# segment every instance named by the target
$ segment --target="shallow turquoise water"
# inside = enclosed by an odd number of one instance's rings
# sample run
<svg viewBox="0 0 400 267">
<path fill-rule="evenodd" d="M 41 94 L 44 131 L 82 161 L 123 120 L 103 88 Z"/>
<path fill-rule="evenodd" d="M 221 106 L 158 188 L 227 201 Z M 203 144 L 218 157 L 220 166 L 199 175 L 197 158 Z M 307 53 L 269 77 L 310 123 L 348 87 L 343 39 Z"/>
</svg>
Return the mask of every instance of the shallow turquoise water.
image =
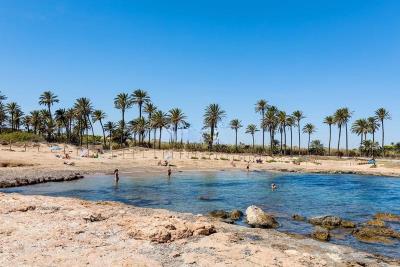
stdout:
<svg viewBox="0 0 400 267">
<path fill-rule="evenodd" d="M 400 214 L 400 178 L 348 175 L 285 174 L 274 174 L 266 172 L 215 172 L 213 173 L 176 173 L 171 180 L 162 175 L 157 175 L 150 177 L 129 178 L 122 175 L 119 185 L 115 185 L 113 177 L 109 176 L 88 177 L 84 179 L 70 182 L 41 184 L 24 187 L 5 189 L 0 191 L 55 196 L 62 196 L 75 197 L 90 200 L 108 200 L 117 201 L 141 207 L 162 208 L 182 212 L 188 212 L 196 214 L 205 214 L 216 209 L 230 210 L 235 209 L 245 210 L 249 205 L 256 205 L 275 215 L 282 226 L 277 230 L 303 234 L 309 234 L 313 227 L 306 223 L 291 221 L 290 216 L 295 213 L 308 217 L 330 214 L 361 223 L 370 220 L 376 212 L 388 212 Z M 359 249 L 374 253 L 400 258 L 400 241 L 390 245 L 368 244 L 359 242 L 346 233 L 341 233 L 341 237 L 333 238 L 332 243 L 349 245 Z M 274 192 L 270 190 L 271 183 L 277 184 L 280 188 Z M 390 224 L 394 228 L 400 231 L 400 224 Z"/>
</svg>

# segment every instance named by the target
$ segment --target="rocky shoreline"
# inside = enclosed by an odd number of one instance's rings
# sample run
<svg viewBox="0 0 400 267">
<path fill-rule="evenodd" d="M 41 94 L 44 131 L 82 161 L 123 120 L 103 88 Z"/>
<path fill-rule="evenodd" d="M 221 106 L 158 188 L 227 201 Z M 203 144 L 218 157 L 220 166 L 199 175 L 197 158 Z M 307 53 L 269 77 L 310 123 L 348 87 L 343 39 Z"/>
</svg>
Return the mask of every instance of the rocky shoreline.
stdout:
<svg viewBox="0 0 400 267">
<path fill-rule="evenodd" d="M 56 171 L 51 171 L 31 169 L 27 170 L 19 169 L 21 170 L 15 170 L 8 172 L 4 172 L 0 173 L 0 188 L 7 188 L 23 186 L 51 182 L 60 182 L 71 181 L 81 179 L 85 177 L 80 172 L 70 171 L 64 171 L 60 170 Z"/>
<path fill-rule="evenodd" d="M 247 228 L 224 223 L 212 218 L 179 213 L 162 210 L 139 208 L 113 202 L 93 202 L 60 197 L 28 196 L 0 193 L 0 266 L 36 265 L 44 266 L 80 266 L 84 265 L 103 266 L 270 266 L 398 266 L 400 261 L 357 251 L 351 248 L 313 240 L 308 238 L 291 236 L 272 229 Z"/>
</svg>

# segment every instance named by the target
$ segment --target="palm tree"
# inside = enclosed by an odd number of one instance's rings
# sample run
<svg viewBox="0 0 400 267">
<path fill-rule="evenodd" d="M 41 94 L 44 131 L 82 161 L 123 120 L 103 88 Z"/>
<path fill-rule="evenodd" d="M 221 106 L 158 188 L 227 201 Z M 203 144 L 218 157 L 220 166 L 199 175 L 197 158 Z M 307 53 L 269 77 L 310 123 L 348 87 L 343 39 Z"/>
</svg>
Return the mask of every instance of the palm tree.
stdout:
<svg viewBox="0 0 400 267">
<path fill-rule="evenodd" d="M 35 110 L 30 113 L 31 119 L 31 121 L 30 121 L 33 128 L 34 135 L 35 134 L 37 134 L 37 131 L 39 127 L 41 118 L 40 113 L 38 110 Z"/>
<path fill-rule="evenodd" d="M 14 126 L 15 124 L 15 129 L 19 131 L 20 129 L 20 127 L 24 114 L 21 109 L 17 109 L 19 110 L 16 110 L 15 116 L 14 121 L 15 119 Z"/>
<path fill-rule="evenodd" d="M 178 126 L 183 124 L 187 122 L 185 121 L 186 117 L 182 110 L 178 108 L 174 108 L 170 110 L 168 115 L 169 121 L 172 125 L 174 134 L 174 139 L 175 143 L 177 143 L 178 133 Z"/>
<path fill-rule="evenodd" d="M 331 144 L 332 130 L 332 126 L 335 122 L 335 120 L 333 116 L 327 116 L 326 118 L 325 116 L 324 123 L 327 124 L 329 127 L 329 138 L 328 153 L 329 157 L 331 154 Z"/>
<path fill-rule="evenodd" d="M 115 108 L 121 110 L 122 119 L 121 122 L 121 131 L 122 131 L 120 143 L 121 147 L 124 142 L 125 130 L 125 116 L 126 110 L 127 110 L 132 107 L 133 103 L 133 100 L 129 94 L 125 93 L 119 93 L 114 99 L 114 104 Z"/>
<path fill-rule="evenodd" d="M 8 117 L 7 116 L 7 112 L 6 108 L 3 103 L 0 102 L 0 133 L 2 132 L 4 125 L 4 124 L 6 121 Z"/>
<path fill-rule="evenodd" d="M 42 93 L 39 98 L 39 105 L 42 105 L 47 106 L 48 112 L 50 115 L 50 119 L 52 122 L 52 119 L 51 106 L 55 104 L 53 103 L 58 103 L 59 101 L 58 96 L 56 96 L 53 92 L 49 91 L 46 91 Z"/>
<path fill-rule="evenodd" d="M 261 115 L 261 125 L 264 124 L 262 123 L 265 116 L 265 112 L 268 106 L 267 101 L 263 99 L 260 99 L 256 104 L 255 109 L 256 113 L 260 113 Z M 262 142 L 263 150 L 265 147 L 265 128 L 262 128 L 262 134 L 263 134 L 262 138 Z"/>
<path fill-rule="evenodd" d="M 11 130 L 14 131 L 16 127 L 15 126 L 15 119 L 17 114 L 20 109 L 20 106 L 15 102 L 11 102 L 6 104 L 6 110 L 10 115 L 11 116 L 10 120 L 11 126 Z"/>
<path fill-rule="evenodd" d="M 158 110 L 153 114 L 152 119 L 152 124 L 154 128 L 155 129 L 159 129 L 159 141 L 158 148 L 161 149 L 162 130 L 163 128 L 167 127 L 168 123 L 168 115 L 160 110 Z"/>
<path fill-rule="evenodd" d="M 360 151 L 363 144 L 364 138 L 364 134 L 365 136 L 369 129 L 367 128 L 369 127 L 368 122 L 366 119 L 357 119 L 352 125 L 351 129 L 352 133 L 354 133 L 360 136 L 361 137 L 360 146 Z"/>
<path fill-rule="evenodd" d="M 375 144 L 375 134 L 378 129 L 379 129 L 380 125 L 377 118 L 375 117 L 370 117 L 367 119 L 368 125 L 368 130 L 372 135 L 372 155 L 374 159 L 375 157 L 375 152 L 373 148 Z"/>
<path fill-rule="evenodd" d="M 270 106 L 269 108 L 268 106 L 263 122 L 262 127 L 263 127 L 269 130 L 270 138 L 270 152 L 272 156 L 274 152 L 275 137 L 274 139 L 275 132 L 279 124 L 277 115 L 278 111 L 278 109 L 274 106 Z"/>
<path fill-rule="evenodd" d="M 151 139 L 152 121 L 152 117 L 153 113 L 157 110 L 157 108 L 153 103 L 149 102 L 147 102 L 144 107 L 144 111 L 148 116 L 149 129 L 148 140 L 149 145 L 150 145 Z"/>
<path fill-rule="evenodd" d="M 334 121 L 335 123 L 338 127 L 339 132 L 338 135 L 338 144 L 337 148 L 338 154 L 339 156 L 341 137 L 342 127 L 346 120 L 346 114 L 343 108 L 337 110 L 336 111 L 333 116 L 334 116 Z"/>
<path fill-rule="evenodd" d="M 137 133 L 139 136 L 139 143 L 142 144 L 143 144 L 144 140 L 144 134 L 146 130 L 147 123 L 145 119 L 143 117 L 141 118 L 134 119 L 134 120 L 129 122 L 130 126 L 131 129 L 135 136 Z"/>
<path fill-rule="evenodd" d="M 0 103 L 1 103 L 5 100 L 8 98 L 4 95 L 3 95 L 1 91 L 0 90 Z"/>
<path fill-rule="evenodd" d="M 385 156 L 385 150 L 384 143 L 385 137 L 384 124 L 384 120 L 390 120 L 391 118 L 391 116 L 389 112 L 384 108 L 379 108 L 379 109 L 375 111 L 376 118 L 381 121 L 380 122 L 382 127 L 382 153 L 384 158 Z"/>
<path fill-rule="evenodd" d="M 352 115 L 352 112 L 347 108 L 342 108 L 343 118 L 343 123 L 345 124 L 346 140 L 346 156 L 349 156 L 348 147 L 348 123 Z"/>
<path fill-rule="evenodd" d="M 26 129 L 29 134 L 30 132 L 31 120 L 31 116 L 29 115 L 27 115 L 23 117 L 22 122 Z"/>
<path fill-rule="evenodd" d="M 246 129 L 246 133 L 250 134 L 252 135 L 252 139 L 253 149 L 254 151 L 255 145 L 255 141 L 254 136 L 257 131 L 260 131 L 256 128 L 258 127 L 254 124 L 249 124 L 251 125 L 248 125 Z"/>
<path fill-rule="evenodd" d="M 243 127 L 241 121 L 238 119 L 234 119 L 230 121 L 230 125 L 231 129 L 235 131 L 235 150 L 238 151 L 238 130 Z"/>
<path fill-rule="evenodd" d="M 286 122 L 286 126 L 289 127 L 290 131 L 290 155 L 292 155 L 293 145 L 293 133 L 292 129 L 294 125 L 295 127 L 295 121 L 293 117 L 292 116 L 288 116 Z"/>
<path fill-rule="evenodd" d="M 76 112 L 75 109 L 71 108 L 68 108 L 66 111 L 66 115 L 65 115 L 67 119 L 67 138 L 69 142 L 71 142 L 72 134 L 72 128 L 74 120 L 76 116 Z"/>
<path fill-rule="evenodd" d="M 305 117 L 302 111 L 298 110 L 296 111 L 294 111 L 292 115 L 294 118 L 296 122 L 296 124 L 298 128 L 298 135 L 299 153 L 299 157 L 301 153 L 301 126 L 300 124 L 301 120 L 305 118 Z"/>
<path fill-rule="evenodd" d="M 99 122 L 101 126 L 103 134 L 103 142 L 105 148 L 106 146 L 106 142 L 105 129 L 103 125 L 103 120 L 107 117 L 105 112 L 101 110 L 94 110 L 92 116 L 93 123 Z"/>
<path fill-rule="evenodd" d="M 308 154 L 310 154 L 310 148 L 311 134 L 315 133 L 316 129 L 314 125 L 310 123 L 306 124 L 303 128 L 303 133 L 309 134 L 308 135 Z"/>
<path fill-rule="evenodd" d="M 139 109 L 139 118 L 142 118 L 142 108 L 143 104 L 149 102 L 150 100 L 150 98 L 147 92 L 143 90 L 139 89 L 138 89 L 134 91 L 132 95 L 133 104 L 134 104 L 138 105 Z"/>
<path fill-rule="evenodd" d="M 109 147 L 111 150 L 112 146 L 112 135 L 114 131 L 116 128 L 116 127 L 115 123 L 114 123 L 110 121 L 109 121 L 105 123 L 104 127 L 105 131 L 107 131 L 109 134 Z"/>
<path fill-rule="evenodd" d="M 215 130 L 217 127 L 219 122 L 225 117 L 226 113 L 224 110 L 223 111 L 219 105 L 220 104 L 210 104 L 210 105 L 206 107 L 204 116 L 204 128 L 210 128 L 210 136 L 209 149 L 211 150 L 213 146 Z"/>
<path fill-rule="evenodd" d="M 286 154 L 286 127 L 287 117 L 286 112 L 282 111 L 279 111 L 278 114 L 279 127 L 280 135 L 280 146 L 281 154 L 285 151 Z M 283 136 L 284 134 L 284 138 L 283 140 Z M 283 149 L 284 146 L 284 150 Z"/>
<path fill-rule="evenodd" d="M 67 122 L 66 114 L 66 110 L 64 109 L 57 109 L 55 112 L 55 121 L 58 129 L 57 133 L 59 139 L 61 135 L 61 130 L 63 127 L 67 128 L 68 120 Z"/>
<path fill-rule="evenodd" d="M 93 139 L 94 139 L 94 135 L 93 128 L 90 117 L 91 113 L 92 114 L 93 110 L 91 102 L 88 98 L 83 97 L 78 99 L 77 99 L 75 103 L 74 108 L 76 111 L 77 116 L 80 121 L 80 126 L 81 144 L 82 146 L 82 133 L 86 128 L 86 144 L 88 150 L 89 146 L 88 131 L 90 127 L 92 130 Z"/>
</svg>

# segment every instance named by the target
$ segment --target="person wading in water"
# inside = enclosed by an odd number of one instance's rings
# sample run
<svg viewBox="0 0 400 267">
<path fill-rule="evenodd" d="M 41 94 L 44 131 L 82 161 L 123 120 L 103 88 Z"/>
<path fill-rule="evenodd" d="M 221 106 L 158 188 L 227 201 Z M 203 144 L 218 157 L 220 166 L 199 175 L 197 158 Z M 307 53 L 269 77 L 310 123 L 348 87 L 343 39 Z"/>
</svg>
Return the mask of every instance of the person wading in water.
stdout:
<svg viewBox="0 0 400 267">
<path fill-rule="evenodd" d="M 114 172 L 115 178 L 115 182 L 118 183 L 119 181 L 119 170 L 117 169 L 116 168 Z"/>
</svg>

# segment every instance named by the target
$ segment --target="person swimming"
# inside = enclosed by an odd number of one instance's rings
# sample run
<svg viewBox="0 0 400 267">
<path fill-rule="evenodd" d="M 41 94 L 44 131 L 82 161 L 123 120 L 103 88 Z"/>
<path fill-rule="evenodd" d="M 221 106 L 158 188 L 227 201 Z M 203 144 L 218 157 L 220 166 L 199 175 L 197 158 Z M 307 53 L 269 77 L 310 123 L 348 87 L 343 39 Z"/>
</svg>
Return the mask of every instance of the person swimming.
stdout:
<svg viewBox="0 0 400 267">
<path fill-rule="evenodd" d="M 277 186 L 274 182 L 272 185 L 271 183 L 271 188 L 273 191 L 277 190 L 278 187 Z"/>
<path fill-rule="evenodd" d="M 114 172 L 115 178 L 115 182 L 118 183 L 119 181 L 119 170 L 117 169 L 116 168 Z"/>
<path fill-rule="evenodd" d="M 250 170 L 250 163 L 248 163 L 246 168 L 248 173 Z"/>
</svg>

